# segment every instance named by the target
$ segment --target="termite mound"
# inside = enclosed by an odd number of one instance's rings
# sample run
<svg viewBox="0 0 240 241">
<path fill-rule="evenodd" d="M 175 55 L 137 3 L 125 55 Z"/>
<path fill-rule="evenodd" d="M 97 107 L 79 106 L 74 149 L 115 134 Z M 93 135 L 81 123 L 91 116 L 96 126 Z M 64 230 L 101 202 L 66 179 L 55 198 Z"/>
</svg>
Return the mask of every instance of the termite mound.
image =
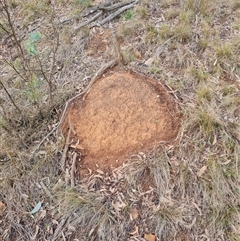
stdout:
<svg viewBox="0 0 240 241">
<path fill-rule="evenodd" d="M 77 166 L 80 173 L 85 173 L 91 170 L 94 172 L 98 169 L 105 171 L 109 171 L 123 163 L 129 155 L 139 152 L 147 151 L 149 148 L 162 142 L 171 142 L 177 135 L 180 124 L 180 115 L 175 101 L 172 97 L 157 81 L 133 72 L 120 71 L 103 76 L 94 83 L 89 92 L 74 101 L 69 108 L 62 126 L 62 132 L 66 138 L 69 128 L 71 131 L 71 139 L 74 141 L 72 146 L 79 150 L 82 154 L 82 158 Z"/>
</svg>

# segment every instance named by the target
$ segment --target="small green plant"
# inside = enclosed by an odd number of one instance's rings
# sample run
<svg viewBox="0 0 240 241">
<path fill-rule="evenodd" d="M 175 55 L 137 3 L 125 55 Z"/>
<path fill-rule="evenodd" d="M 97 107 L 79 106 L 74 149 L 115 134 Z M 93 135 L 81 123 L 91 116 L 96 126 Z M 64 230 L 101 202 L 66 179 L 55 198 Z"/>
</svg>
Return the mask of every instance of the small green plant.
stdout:
<svg viewBox="0 0 240 241">
<path fill-rule="evenodd" d="M 26 49 L 29 55 L 33 56 L 38 54 L 37 49 L 37 43 L 41 38 L 41 33 L 39 32 L 34 32 L 30 34 L 28 39 L 26 43 Z"/>
<path fill-rule="evenodd" d="M 214 114 L 215 113 L 210 113 L 210 112 L 203 109 L 200 109 L 198 115 L 198 121 L 202 129 L 207 136 L 212 138 L 212 135 L 215 131 L 217 129 L 220 127 L 220 122 L 219 122 Z"/>
<path fill-rule="evenodd" d="M 81 32 L 83 36 L 84 37 L 88 36 L 90 32 L 90 31 L 89 27 L 85 26 L 81 28 Z"/>
<path fill-rule="evenodd" d="M 225 45 L 216 46 L 215 48 L 216 54 L 218 58 L 228 58 L 232 56 L 234 49 L 232 45 L 230 44 L 223 44 Z"/>
<path fill-rule="evenodd" d="M 209 101 L 207 102 L 211 101 L 212 97 L 211 91 L 210 91 L 209 87 L 205 86 L 201 86 L 203 87 L 200 87 L 197 91 L 196 95 L 198 103 L 204 102 L 207 101 Z"/>
<path fill-rule="evenodd" d="M 125 64 L 132 62 L 135 58 L 133 53 L 131 52 L 133 51 L 126 50 L 124 52 L 123 50 L 122 56 L 123 54 L 123 59 L 124 63 L 127 63 Z"/>
<path fill-rule="evenodd" d="M 151 66 L 150 71 L 150 72 L 154 74 L 158 74 L 162 71 L 160 67 L 160 64 L 156 63 L 155 63 Z"/>
<path fill-rule="evenodd" d="M 224 96 L 231 95 L 235 93 L 237 97 L 236 88 L 234 86 L 230 85 L 223 85 L 222 89 L 221 87 L 221 91 L 223 95 Z"/>
<path fill-rule="evenodd" d="M 167 78 L 167 83 L 171 88 L 175 90 L 179 89 L 183 87 L 183 83 L 180 79 L 174 78 Z"/>
<path fill-rule="evenodd" d="M 156 40 L 158 36 L 158 32 L 156 28 L 152 25 L 149 24 L 149 26 L 148 24 L 146 28 L 147 32 L 146 39 L 152 43 L 152 42 L 156 41 Z"/>
<path fill-rule="evenodd" d="M 176 0 L 165 0 L 161 1 L 161 7 L 163 8 L 167 8 L 171 6 L 171 5 L 175 5 L 179 2 Z"/>
<path fill-rule="evenodd" d="M 123 15 L 123 16 L 126 21 L 131 20 L 134 16 L 134 12 L 131 10 L 127 10 Z"/>
<path fill-rule="evenodd" d="M 122 27 L 122 31 L 121 31 L 124 36 L 131 36 L 134 32 L 134 28 L 130 26 L 127 26 L 123 25 Z"/>
<path fill-rule="evenodd" d="M 188 25 L 186 24 L 190 24 L 190 23 L 193 19 L 194 18 L 194 14 L 193 11 L 189 10 L 183 12 L 181 12 L 179 18 L 179 23 L 182 23 Z"/>
<path fill-rule="evenodd" d="M 84 7 L 86 7 L 86 8 L 91 6 L 91 0 L 76 0 L 76 4 L 78 4 Z"/>
<path fill-rule="evenodd" d="M 209 42 L 208 40 L 204 38 L 205 39 L 200 39 L 198 42 L 198 50 L 201 51 L 205 51 L 208 46 Z"/>
<path fill-rule="evenodd" d="M 76 210 L 76 209 L 84 206 L 89 204 L 89 200 L 84 199 L 77 191 L 67 187 L 64 192 L 62 192 L 58 193 L 57 198 L 59 199 L 60 203 L 60 209 L 62 213 L 67 213 L 67 212 Z"/>
<path fill-rule="evenodd" d="M 173 30 L 173 34 L 180 43 L 185 44 L 189 42 L 192 36 L 192 31 L 190 25 L 183 23 L 179 23 L 181 24 L 176 25 L 174 29 Z"/>
<path fill-rule="evenodd" d="M 216 30 L 211 27 L 211 21 L 213 20 L 206 18 L 204 18 L 201 22 L 200 24 L 202 36 L 206 39 L 209 39 L 211 37 L 212 39 L 212 37 L 217 35 L 217 34 Z"/>
<path fill-rule="evenodd" d="M 184 9 L 186 10 L 190 10 L 194 11 L 195 14 L 201 13 L 199 14 L 205 15 L 209 14 L 209 13 L 211 9 L 211 1 L 205 0 L 201 0 L 197 1 L 193 0 L 186 0 L 184 3 Z"/>
<path fill-rule="evenodd" d="M 163 23 L 160 27 L 158 32 L 159 36 L 163 39 L 167 39 L 171 37 L 172 37 L 173 34 L 172 33 L 171 27 L 168 25 Z"/>
<path fill-rule="evenodd" d="M 142 8 L 139 10 L 141 18 L 144 19 L 148 18 L 147 17 L 147 13 L 146 8 L 142 7 L 144 8 Z"/>
<path fill-rule="evenodd" d="M 226 135 L 224 139 L 224 144 L 223 142 L 226 152 L 227 150 L 229 155 L 230 154 L 234 153 L 235 147 L 236 147 L 236 143 L 233 138 L 227 135 Z"/>
<path fill-rule="evenodd" d="M 169 20 L 177 18 L 179 16 L 180 12 L 179 10 L 172 7 L 171 6 L 168 10 L 167 8 L 166 15 L 166 19 Z"/>
<path fill-rule="evenodd" d="M 200 82 L 207 80 L 207 79 L 209 75 L 204 68 L 200 67 L 191 67 L 189 70 L 190 75 L 199 83 Z"/>
<path fill-rule="evenodd" d="M 41 113 L 41 108 L 40 104 L 44 95 L 42 91 L 41 90 L 42 85 L 42 81 L 34 75 L 33 75 L 31 80 L 30 81 L 26 83 L 26 89 L 22 91 L 25 96 L 26 96 L 28 100 L 36 106 L 37 106 L 39 113 Z"/>
<path fill-rule="evenodd" d="M 19 1 L 19 3 L 18 3 L 21 7 L 23 11 L 23 13 L 26 17 L 23 24 L 27 26 L 29 23 L 29 21 L 32 21 L 37 18 L 43 16 L 47 13 L 50 13 L 51 11 L 51 7 L 49 7 L 49 1 L 47 0 L 37 1 L 39 0 L 30 0 L 26 1 Z"/>
</svg>

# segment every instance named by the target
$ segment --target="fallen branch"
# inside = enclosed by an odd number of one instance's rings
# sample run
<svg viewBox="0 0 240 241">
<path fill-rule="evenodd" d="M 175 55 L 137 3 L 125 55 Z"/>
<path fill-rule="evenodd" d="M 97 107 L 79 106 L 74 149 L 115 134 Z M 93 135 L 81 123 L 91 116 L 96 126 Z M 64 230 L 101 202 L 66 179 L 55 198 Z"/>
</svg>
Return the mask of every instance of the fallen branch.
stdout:
<svg viewBox="0 0 240 241">
<path fill-rule="evenodd" d="M 81 17 L 86 17 L 91 14 L 92 14 L 97 11 L 105 8 L 109 5 L 115 3 L 113 2 L 115 1 L 109 0 L 104 3 L 102 3 L 96 6 L 94 6 L 90 8 L 88 8 L 81 13 Z M 59 24 L 65 24 L 78 17 L 79 16 L 74 16 L 72 17 L 67 19 L 61 20 Z M 87 24 L 82 24 L 80 25 L 84 26 Z M 87 21 L 83 23 L 89 22 Z M 93 19 L 92 21 L 94 21 Z"/>
<path fill-rule="evenodd" d="M 111 11 L 115 9 L 120 8 L 124 6 L 132 3 L 136 1 L 137 0 L 129 0 L 129 1 L 117 3 L 113 5 L 108 7 L 104 7 L 100 8 L 101 10 L 110 11 Z"/>
<path fill-rule="evenodd" d="M 94 28 L 92 27 L 103 25 L 116 17 L 120 14 L 128 9 L 132 8 L 139 0 L 129 0 L 127 1 L 118 3 L 111 5 L 109 4 L 112 4 L 110 0 L 109 3 L 107 3 L 101 4 L 97 6 L 95 6 L 87 10 L 82 16 L 87 16 L 94 13 L 94 12 L 99 11 L 98 13 L 97 13 L 91 18 L 82 23 L 77 27 L 74 30 L 73 35 L 74 35 L 83 27 L 93 22 L 94 22 L 94 23 L 89 26 L 89 28 Z M 95 21 L 96 20 L 107 11 L 111 11 L 117 9 L 119 9 L 110 15 L 99 22 L 97 23 L 93 21 Z M 70 21 L 72 18 L 69 20 L 65 20 L 60 23 L 65 23 Z"/>
<path fill-rule="evenodd" d="M 95 11 L 102 10 L 107 11 L 111 11 L 115 9 L 120 8 L 126 5 L 130 4 L 136 0 L 128 0 L 128 1 L 116 3 L 117 4 L 112 4 L 114 3 L 113 1 L 109 1 L 109 4 L 103 3 L 105 4 L 101 4 L 97 6 L 91 7 L 93 8 L 88 9 L 88 11 L 81 16 L 85 17 L 88 16 L 90 14 L 94 13 Z"/>
<path fill-rule="evenodd" d="M 90 19 L 86 21 L 81 24 L 76 28 L 74 30 L 73 35 L 74 35 L 83 27 L 89 24 L 94 21 L 102 15 L 103 11 L 101 11 L 95 15 Z"/>
<path fill-rule="evenodd" d="M 108 22 L 115 18 L 116 17 L 120 14 L 128 9 L 132 8 L 139 0 L 137 0 L 132 3 L 128 5 L 121 8 L 115 12 L 111 14 L 107 17 L 103 19 L 103 20 L 98 23 L 95 23 L 89 26 L 91 28 L 96 27 L 94 26 L 99 26 L 103 25 Z"/>
<path fill-rule="evenodd" d="M 106 7 L 114 3 L 116 1 L 112 0 L 106 0 L 106 2 L 100 4 L 86 9 L 82 12 L 81 16 L 84 17 L 85 17 L 91 14 L 104 7 Z"/>
</svg>

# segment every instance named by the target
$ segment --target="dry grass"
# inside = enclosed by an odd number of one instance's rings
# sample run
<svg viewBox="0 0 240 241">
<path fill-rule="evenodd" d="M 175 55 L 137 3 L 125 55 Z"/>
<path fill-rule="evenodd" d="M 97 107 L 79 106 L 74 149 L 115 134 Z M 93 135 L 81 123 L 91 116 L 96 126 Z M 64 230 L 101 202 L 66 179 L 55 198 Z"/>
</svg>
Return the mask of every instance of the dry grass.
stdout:
<svg viewBox="0 0 240 241">
<path fill-rule="evenodd" d="M 189 1 L 140 1 L 132 11 L 131 18 L 126 20 L 126 16 L 114 20 L 125 60 L 130 68 L 158 79 L 172 88 L 183 115 L 181 126 L 178 137 L 173 146 L 162 145 L 145 154 L 141 153 L 131 157 L 128 163 L 116 170 L 110 175 L 101 172 L 83 180 L 78 180 L 75 188 L 70 188 L 70 178 L 68 172 L 62 172 L 59 161 L 63 150 L 63 141 L 55 134 L 49 137 L 30 161 L 29 156 L 38 143 L 57 123 L 64 103 L 68 97 L 84 88 L 93 74 L 108 57 L 104 55 L 97 57 L 89 56 L 84 50 L 93 31 L 86 27 L 80 30 L 77 36 L 71 35 L 74 29 L 82 20 L 79 13 L 92 5 L 94 1 L 45 1 L 40 2 L 33 0 L 25 2 L 15 0 L 8 1 L 18 36 L 24 45 L 32 31 L 36 30 L 43 34 L 38 46 L 39 56 L 47 75 L 51 69 L 52 47 L 55 40 L 50 17 L 52 13 L 59 35 L 60 46 L 57 52 L 53 75 L 53 103 L 49 104 L 48 86 L 45 82 L 31 89 L 9 65 L 4 62 L 4 58 L 12 63 L 22 73 L 27 66 L 21 64 L 21 59 L 8 33 L 1 27 L 1 56 L 2 80 L 21 113 L 16 108 L 0 84 L 0 235 L 2 240 L 143 240 L 143 234 L 154 233 L 158 240 L 220 240 L 239 241 L 240 231 L 240 93 L 239 38 L 240 6 L 237 0 L 223 1 Z M 37 60 L 27 56 L 33 72 L 41 79 L 42 75 Z M 35 214 L 29 214 L 38 202 L 42 202 L 42 208 Z M 5 15 L 1 12 L 1 25 L 8 30 L 9 26 L 5 20 Z M 58 22 L 73 17 L 71 24 L 58 24 Z M 136 219 L 131 217 L 134 207 L 140 213 Z M 149 65 L 144 65 L 145 61 L 151 58 L 155 60 Z M 70 164 L 72 156 L 70 152 L 66 159 Z M 133 234 L 137 226 L 138 232 Z"/>
</svg>

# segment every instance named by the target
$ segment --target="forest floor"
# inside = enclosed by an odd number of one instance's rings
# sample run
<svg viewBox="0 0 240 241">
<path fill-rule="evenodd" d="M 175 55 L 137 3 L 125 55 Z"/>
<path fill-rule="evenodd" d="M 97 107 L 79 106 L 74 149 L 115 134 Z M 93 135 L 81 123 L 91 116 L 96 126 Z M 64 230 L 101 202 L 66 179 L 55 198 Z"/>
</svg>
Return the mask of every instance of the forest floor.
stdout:
<svg viewBox="0 0 240 241">
<path fill-rule="evenodd" d="M 240 4 L 238 0 L 167 0 L 127 0 L 123 1 L 75 0 L 44 0 L 40 1 L 0 0 L 0 64 L 1 68 L 0 95 L 0 240 L 8 241 L 45 240 L 82 240 L 96 241 L 100 240 L 179 241 L 240 241 L 240 26 Z"/>
</svg>

